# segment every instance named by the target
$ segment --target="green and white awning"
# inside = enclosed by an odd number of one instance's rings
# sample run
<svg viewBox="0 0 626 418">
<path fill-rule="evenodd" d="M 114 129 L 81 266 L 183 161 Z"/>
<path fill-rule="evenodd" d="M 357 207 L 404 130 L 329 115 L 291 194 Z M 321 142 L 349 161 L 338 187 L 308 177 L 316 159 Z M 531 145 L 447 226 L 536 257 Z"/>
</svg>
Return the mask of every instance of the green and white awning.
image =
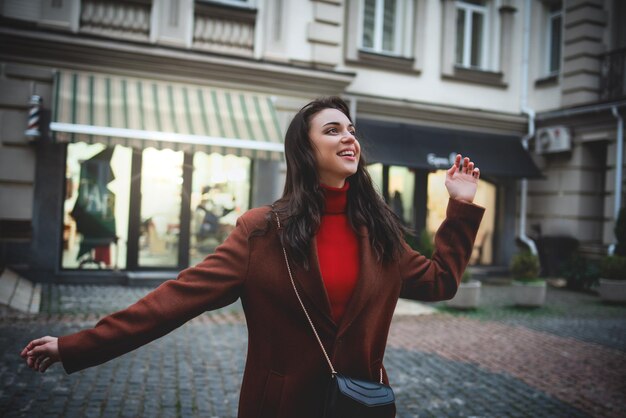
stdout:
<svg viewBox="0 0 626 418">
<path fill-rule="evenodd" d="M 271 97 L 254 93 L 230 90 L 197 85 L 93 73 L 62 71 L 56 77 L 54 108 L 50 128 L 54 133 L 55 140 L 62 142 L 104 143 L 111 146 L 116 144 L 138 148 L 154 147 L 159 149 L 168 148 L 189 152 L 200 151 L 279 160 L 283 158 L 284 149 L 281 132 Z"/>
</svg>

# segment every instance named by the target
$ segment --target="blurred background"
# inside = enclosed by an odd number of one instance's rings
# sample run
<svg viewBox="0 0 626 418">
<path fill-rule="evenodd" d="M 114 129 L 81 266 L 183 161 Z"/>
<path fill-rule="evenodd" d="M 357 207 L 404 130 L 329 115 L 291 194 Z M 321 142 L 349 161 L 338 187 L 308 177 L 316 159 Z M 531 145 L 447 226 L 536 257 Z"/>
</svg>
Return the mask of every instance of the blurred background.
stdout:
<svg viewBox="0 0 626 418">
<path fill-rule="evenodd" d="M 517 249 L 526 248 L 540 257 L 542 276 L 558 276 L 576 260 L 595 260 L 613 251 L 615 222 L 623 200 L 623 117 L 625 104 L 626 4 L 617 0 L 169 0 L 3 0 L 0 7 L 0 269 L 7 267 L 32 281 L 54 283 L 132 283 L 136 280 L 170 278 L 173 272 L 199 262 L 221 242 L 245 210 L 274 201 L 282 191 L 285 168 L 282 143 L 288 121 L 301 106 L 317 96 L 339 95 L 349 103 L 370 171 L 381 194 L 416 235 L 416 248 L 429 241 L 446 214 L 447 195 L 442 179 L 456 152 L 471 157 L 481 169 L 481 182 L 475 202 L 487 208 L 471 261 L 476 276 L 506 273 Z"/>
</svg>

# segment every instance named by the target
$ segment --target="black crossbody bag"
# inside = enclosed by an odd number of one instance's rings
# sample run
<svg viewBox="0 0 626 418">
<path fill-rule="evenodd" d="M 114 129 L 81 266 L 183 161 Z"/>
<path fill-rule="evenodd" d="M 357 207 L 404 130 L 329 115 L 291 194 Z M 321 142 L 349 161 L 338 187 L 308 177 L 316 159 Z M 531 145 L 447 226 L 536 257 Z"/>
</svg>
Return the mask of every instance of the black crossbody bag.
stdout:
<svg viewBox="0 0 626 418">
<path fill-rule="evenodd" d="M 376 382 L 352 378 L 341 374 L 336 371 L 324 347 L 313 323 L 303 303 L 295 284 L 288 260 L 287 254 L 281 239 L 281 244 L 290 280 L 297 298 L 313 331 L 331 371 L 331 376 L 324 405 L 324 413 L 323 418 L 366 418 L 389 417 L 394 416 L 395 408 L 395 396 L 391 387 L 383 384 L 382 367 L 380 371 L 380 381 Z M 275 212 L 278 228 L 281 229 L 280 220 Z"/>
</svg>

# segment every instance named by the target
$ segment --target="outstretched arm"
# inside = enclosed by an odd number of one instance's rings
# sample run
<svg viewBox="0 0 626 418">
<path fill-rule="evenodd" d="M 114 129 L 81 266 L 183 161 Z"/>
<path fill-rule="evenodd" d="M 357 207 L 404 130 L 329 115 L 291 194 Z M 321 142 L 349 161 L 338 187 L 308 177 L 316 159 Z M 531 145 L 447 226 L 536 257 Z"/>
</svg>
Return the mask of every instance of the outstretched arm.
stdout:
<svg viewBox="0 0 626 418">
<path fill-rule="evenodd" d="M 45 337 L 31 341 L 21 353 L 30 368 L 43 372 L 55 362 L 61 361 L 67 373 L 70 373 L 103 363 L 137 348 L 166 334 L 207 310 L 220 308 L 233 302 L 238 298 L 247 275 L 249 254 L 248 241 L 249 233 L 244 221 L 240 218 L 235 229 L 221 246 L 211 255 L 198 265 L 182 271 L 176 280 L 169 280 L 131 306 L 101 319 L 94 328 L 57 338 Z"/>
</svg>

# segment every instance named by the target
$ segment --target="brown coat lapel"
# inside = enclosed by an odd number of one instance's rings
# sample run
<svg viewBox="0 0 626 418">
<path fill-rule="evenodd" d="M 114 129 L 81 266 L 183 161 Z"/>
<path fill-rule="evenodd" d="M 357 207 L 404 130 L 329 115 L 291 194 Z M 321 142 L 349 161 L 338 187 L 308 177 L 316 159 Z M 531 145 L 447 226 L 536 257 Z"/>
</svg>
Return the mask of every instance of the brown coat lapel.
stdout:
<svg viewBox="0 0 626 418">
<path fill-rule="evenodd" d="M 309 263 L 310 267 L 308 271 L 301 268 L 293 268 L 294 263 L 290 260 L 290 265 L 292 269 L 296 285 L 301 294 L 304 293 L 303 302 L 307 310 L 310 311 L 312 307 L 316 309 L 332 327 L 337 327 L 332 317 L 330 302 L 321 274 L 317 249 L 316 239 L 312 238 L 309 257 Z M 307 303 L 307 298 L 310 303 Z"/>
</svg>

